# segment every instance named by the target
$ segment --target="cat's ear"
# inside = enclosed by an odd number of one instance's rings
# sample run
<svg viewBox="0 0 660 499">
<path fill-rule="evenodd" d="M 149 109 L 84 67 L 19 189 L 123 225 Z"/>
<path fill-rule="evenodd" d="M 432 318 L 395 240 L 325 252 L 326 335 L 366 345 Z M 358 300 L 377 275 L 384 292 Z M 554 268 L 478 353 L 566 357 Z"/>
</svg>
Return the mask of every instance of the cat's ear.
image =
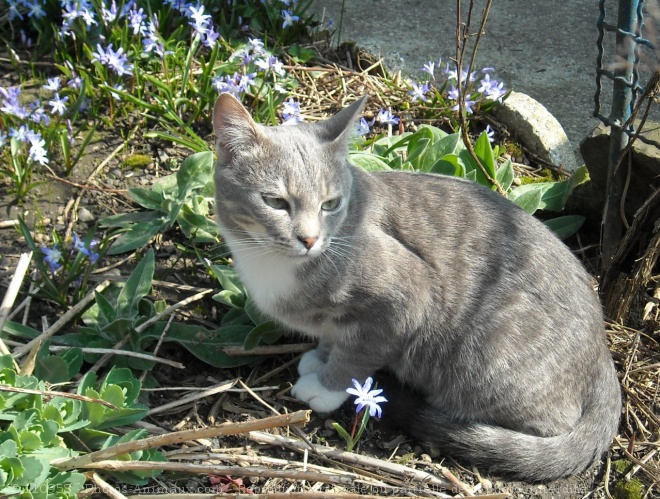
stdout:
<svg viewBox="0 0 660 499">
<path fill-rule="evenodd" d="M 369 96 L 365 95 L 329 119 L 318 124 L 322 131 L 322 138 L 330 142 L 337 143 L 347 143 L 349 138 L 355 133 L 355 123 L 361 115 Z"/>
<path fill-rule="evenodd" d="M 218 98 L 215 104 L 213 114 L 213 124 L 216 137 L 216 146 L 219 162 L 224 163 L 231 161 L 238 151 L 248 149 L 255 145 L 261 135 L 256 124 L 245 107 L 232 95 L 228 93 L 222 93 Z"/>
</svg>

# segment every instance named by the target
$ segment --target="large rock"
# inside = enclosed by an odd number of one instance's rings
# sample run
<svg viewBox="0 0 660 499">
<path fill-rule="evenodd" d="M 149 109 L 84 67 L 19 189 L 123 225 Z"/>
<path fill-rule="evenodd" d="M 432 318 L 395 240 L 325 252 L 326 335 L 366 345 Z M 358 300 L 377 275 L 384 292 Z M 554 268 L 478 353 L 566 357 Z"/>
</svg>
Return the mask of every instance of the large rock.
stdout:
<svg viewBox="0 0 660 499">
<path fill-rule="evenodd" d="M 600 221 L 605 201 L 607 178 L 608 161 L 610 150 L 610 128 L 601 124 L 594 129 L 590 136 L 584 139 L 580 145 L 580 152 L 590 175 L 591 181 L 578 187 L 569 200 L 569 207 L 571 211 L 581 212 L 591 219 Z M 660 188 L 660 150 L 637 139 L 633 145 L 632 161 L 630 175 L 630 179 L 625 202 L 625 213 L 627 219 L 630 223 L 636 212 L 653 191 Z M 642 132 L 642 136 L 660 143 L 660 125 L 647 121 Z M 620 168 L 628 169 L 628 163 L 626 159 Z"/>
<path fill-rule="evenodd" d="M 575 172 L 578 166 L 573 149 L 562 127 L 552 114 L 540 103 L 526 94 L 517 92 L 512 92 L 502 105 L 494 107 L 493 113 L 498 120 L 503 123 L 519 142 L 546 162 L 559 166 L 566 172 L 571 173 Z"/>
</svg>

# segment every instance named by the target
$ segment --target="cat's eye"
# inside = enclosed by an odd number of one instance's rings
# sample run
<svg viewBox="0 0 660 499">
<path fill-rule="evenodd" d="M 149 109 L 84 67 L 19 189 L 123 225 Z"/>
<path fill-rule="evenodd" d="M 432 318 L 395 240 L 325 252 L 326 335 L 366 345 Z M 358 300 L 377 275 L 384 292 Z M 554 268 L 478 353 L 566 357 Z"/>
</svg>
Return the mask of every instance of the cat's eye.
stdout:
<svg viewBox="0 0 660 499">
<path fill-rule="evenodd" d="M 262 196 L 265 203 L 270 207 L 277 210 L 289 210 L 289 203 L 284 199 L 279 197 L 267 196 Z"/>
<path fill-rule="evenodd" d="M 322 210 L 327 211 L 331 211 L 335 210 L 340 206 L 341 202 L 341 198 L 335 198 L 324 202 L 321 206 Z"/>
</svg>

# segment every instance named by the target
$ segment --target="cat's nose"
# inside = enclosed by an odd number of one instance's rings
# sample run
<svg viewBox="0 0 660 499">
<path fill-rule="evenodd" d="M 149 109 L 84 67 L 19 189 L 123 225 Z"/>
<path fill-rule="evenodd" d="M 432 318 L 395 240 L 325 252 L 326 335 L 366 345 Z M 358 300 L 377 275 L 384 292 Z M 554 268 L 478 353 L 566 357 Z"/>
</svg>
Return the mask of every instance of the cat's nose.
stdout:
<svg viewBox="0 0 660 499">
<path fill-rule="evenodd" d="M 305 246 L 308 250 L 311 249 L 318 240 L 318 237 L 298 237 L 298 238 Z"/>
</svg>

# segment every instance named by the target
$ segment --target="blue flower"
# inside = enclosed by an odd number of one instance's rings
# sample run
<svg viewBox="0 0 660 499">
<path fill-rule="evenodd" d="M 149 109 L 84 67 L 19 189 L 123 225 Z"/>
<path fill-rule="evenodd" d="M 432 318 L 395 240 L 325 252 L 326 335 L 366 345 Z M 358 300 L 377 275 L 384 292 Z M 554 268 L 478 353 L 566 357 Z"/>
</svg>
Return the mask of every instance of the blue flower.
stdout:
<svg viewBox="0 0 660 499">
<path fill-rule="evenodd" d="M 304 120 L 300 110 L 300 103 L 291 98 L 283 103 L 284 107 L 282 111 L 282 115 L 285 120 L 284 124 L 293 124 L 298 123 Z"/>
<path fill-rule="evenodd" d="M 388 110 L 384 109 L 380 109 L 376 118 L 376 121 L 383 124 L 394 125 L 398 124 L 400 120 L 396 117 Z"/>
<path fill-rule="evenodd" d="M 26 1 L 24 5 L 29 8 L 28 17 L 33 18 L 39 19 L 47 15 L 45 11 L 44 11 L 40 0 L 33 0 L 32 2 Z"/>
<path fill-rule="evenodd" d="M 374 121 L 368 122 L 365 118 L 361 118 L 360 122 L 356 126 L 356 133 L 360 136 L 368 134 L 371 130 L 371 126 L 373 125 Z"/>
<path fill-rule="evenodd" d="M 93 248 L 97 246 L 99 241 L 93 240 L 87 245 L 81 240 L 77 234 L 73 233 L 73 249 L 76 250 L 89 258 L 91 264 L 94 265 L 97 261 L 99 257 L 98 253 L 94 252 Z"/>
<path fill-rule="evenodd" d="M 93 58 L 91 62 L 99 62 L 102 64 L 107 66 L 120 76 L 125 74 L 132 75 L 133 64 L 128 62 L 127 57 L 124 53 L 123 47 L 119 47 L 116 51 L 113 48 L 113 44 L 109 44 L 108 48 L 105 51 L 100 44 L 97 44 L 97 51 L 92 53 Z"/>
<path fill-rule="evenodd" d="M 382 414 L 382 410 L 379 404 L 388 401 L 384 396 L 379 396 L 383 391 L 382 389 L 370 390 L 374 380 L 370 377 L 368 377 L 363 386 L 355 379 L 352 380 L 354 387 L 346 389 L 346 392 L 357 397 L 354 402 L 357 406 L 356 409 L 356 413 L 359 413 L 364 407 L 368 407 L 370 416 L 377 416 L 380 418 Z"/>
<path fill-rule="evenodd" d="M 62 256 L 60 251 L 58 249 L 56 243 L 53 248 L 43 247 L 41 248 L 42 252 L 46 255 L 43 260 L 47 265 L 48 263 L 51 273 L 55 272 L 57 269 L 61 267 L 60 261 Z"/>
<path fill-rule="evenodd" d="M 55 92 L 53 99 L 48 102 L 52 107 L 52 112 L 57 113 L 61 115 L 66 112 L 66 103 L 69 99 L 68 95 L 60 99 L 59 93 Z"/>
<path fill-rule="evenodd" d="M 426 96 L 430 89 L 429 84 L 427 83 L 420 84 L 416 82 L 411 82 L 412 90 L 407 93 L 412 96 L 412 101 L 414 102 L 418 100 L 422 100 L 423 102 L 427 102 L 430 100 Z"/>
<path fill-rule="evenodd" d="M 282 16 L 284 19 L 284 21 L 282 25 L 282 29 L 286 29 L 289 26 L 293 26 L 294 22 L 299 21 L 299 16 L 295 15 L 293 15 L 290 11 L 286 10 L 282 10 Z"/>
<path fill-rule="evenodd" d="M 423 71 L 429 74 L 434 78 L 435 78 L 435 64 L 437 64 L 433 61 L 429 61 L 429 62 L 423 65 L 422 71 Z"/>
<path fill-rule="evenodd" d="M 15 139 L 19 142 L 27 142 L 29 139 L 29 135 L 30 131 L 31 131 L 27 125 L 22 125 L 17 129 L 11 126 L 10 129 L 9 136 Z"/>
</svg>

